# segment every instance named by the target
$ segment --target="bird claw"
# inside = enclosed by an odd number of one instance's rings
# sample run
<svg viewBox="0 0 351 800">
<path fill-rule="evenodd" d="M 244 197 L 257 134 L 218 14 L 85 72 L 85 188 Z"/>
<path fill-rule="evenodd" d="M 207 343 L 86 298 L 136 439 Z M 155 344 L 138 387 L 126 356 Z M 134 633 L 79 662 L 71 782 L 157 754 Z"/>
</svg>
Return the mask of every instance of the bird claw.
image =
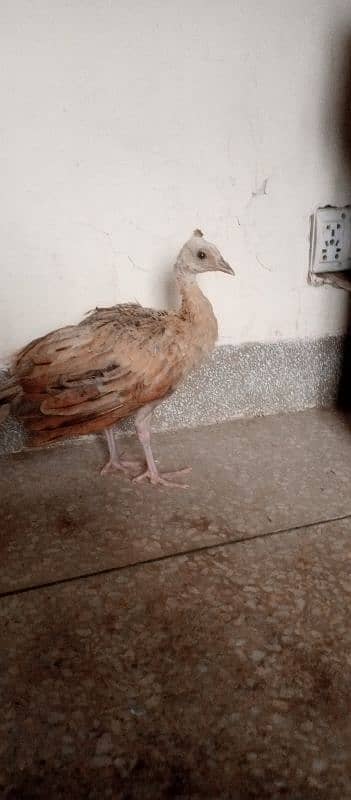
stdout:
<svg viewBox="0 0 351 800">
<path fill-rule="evenodd" d="M 190 466 L 173 472 L 157 473 L 153 473 L 147 468 L 144 472 L 137 476 L 132 479 L 134 483 L 140 483 L 144 480 L 149 480 L 151 484 L 155 486 L 158 485 L 185 489 L 189 488 L 189 485 L 180 483 L 170 480 L 172 478 L 190 472 L 192 468 Z"/>
<path fill-rule="evenodd" d="M 114 472 L 120 471 L 129 476 L 130 476 L 130 471 L 137 470 L 141 468 L 140 462 L 136 461 L 130 461 L 122 459 L 117 461 L 110 459 L 101 470 L 100 473 L 102 475 L 110 474 Z"/>
</svg>

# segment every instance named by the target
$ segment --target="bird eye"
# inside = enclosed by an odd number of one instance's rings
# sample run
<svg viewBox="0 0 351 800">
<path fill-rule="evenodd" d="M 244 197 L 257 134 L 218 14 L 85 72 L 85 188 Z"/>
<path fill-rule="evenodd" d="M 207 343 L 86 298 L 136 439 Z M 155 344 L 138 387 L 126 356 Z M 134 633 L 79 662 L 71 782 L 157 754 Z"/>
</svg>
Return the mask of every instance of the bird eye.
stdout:
<svg viewBox="0 0 351 800">
<path fill-rule="evenodd" d="M 206 253 L 202 250 L 200 250 L 199 252 L 198 250 L 197 257 L 200 259 L 205 259 L 206 257 Z"/>
</svg>

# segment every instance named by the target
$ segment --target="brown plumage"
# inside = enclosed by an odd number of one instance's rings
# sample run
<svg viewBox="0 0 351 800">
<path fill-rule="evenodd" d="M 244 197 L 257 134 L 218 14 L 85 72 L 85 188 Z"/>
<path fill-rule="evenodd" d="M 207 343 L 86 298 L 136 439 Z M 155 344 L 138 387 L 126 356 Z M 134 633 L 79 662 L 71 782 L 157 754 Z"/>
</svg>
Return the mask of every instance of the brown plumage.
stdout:
<svg viewBox="0 0 351 800">
<path fill-rule="evenodd" d="M 159 475 L 151 454 L 149 424 L 153 408 L 173 391 L 195 365 L 211 351 L 217 338 L 217 324 L 211 305 L 196 284 L 196 273 L 210 270 L 218 270 L 234 274 L 217 249 L 203 239 L 200 231 L 196 231 L 180 252 L 175 265 L 176 277 L 181 296 L 179 311 L 157 311 L 134 304 L 122 304 L 106 308 L 97 308 L 86 316 L 80 324 L 56 330 L 32 342 L 16 355 L 12 363 L 10 380 L 0 392 L 0 404 L 7 409 L 11 408 L 28 431 L 30 444 L 36 446 L 66 437 L 109 429 L 121 420 L 135 413 L 137 430 L 145 451 L 148 469 L 141 477 L 148 477 L 153 483 L 166 481 Z M 114 440 L 109 430 L 107 434 L 110 452 L 110 460 L 105 470 L 125 468 L 117 454 Z"/>
</svg>

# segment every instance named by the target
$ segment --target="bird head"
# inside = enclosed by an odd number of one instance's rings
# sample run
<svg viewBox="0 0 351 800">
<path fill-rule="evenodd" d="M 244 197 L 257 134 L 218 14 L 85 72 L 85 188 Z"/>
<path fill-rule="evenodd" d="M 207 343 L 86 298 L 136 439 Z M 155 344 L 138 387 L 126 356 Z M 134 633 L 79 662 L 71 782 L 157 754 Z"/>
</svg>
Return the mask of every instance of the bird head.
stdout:
<svg viewBox="0 0 351 800">
<path fill-rule="evenodd" d="M 183 266 L 183 270 L 192 274 L 196 274 L 211 271 L 220 271 L 232 275 L 236 274 L 230 266 L 223 258 L 216 246 L 204 239 L 202 231 L 196 229 L 189 240 L 185 244 L 179 253 L 178 260 Z"/>
</svg>

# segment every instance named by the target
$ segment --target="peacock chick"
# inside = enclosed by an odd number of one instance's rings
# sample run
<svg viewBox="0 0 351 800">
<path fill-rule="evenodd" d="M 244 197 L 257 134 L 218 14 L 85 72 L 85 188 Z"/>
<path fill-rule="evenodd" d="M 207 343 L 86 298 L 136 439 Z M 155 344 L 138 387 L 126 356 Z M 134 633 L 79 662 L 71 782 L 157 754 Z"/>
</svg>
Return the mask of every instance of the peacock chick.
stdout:
<svg viewBox="0 0 351 800">
<path fill-rule="evenodd" d="M 33 341 L 16 355 L 11 365 L 9 381 L 0 392 L 0 403 L 17 416 L 26 429 L 30 446 L 40 446 L 60 439 L 105 430 L 110 457 L 101 473 L 115 471 L 132 472 L 133 479 L 138 483 L 147 479 L 154 485 L 183 486 L 176 478 L 191 468 L 160 474 L 154 459 L 150 438 L 151 418 L 156 406 L 171 395 L 193 368 L 201 363 L 213 349 L 218 335 L 217 321 L 210 303 L 197 284 L 197 276 L 210 270 L 235 275 L 232 269 L 215 246 L 204 239 L 201 230 L 196 230 L 177 255 L 174 267 L 175 278 L 180 297 L 179 310 L 158 311 L 135 304 L 121 304 L 106 308 L 98 308 L 88 314 L 78 325 L 61 328 Z M 114 428 L 121 420 L 134 415 L 137 434 L 145 454 L 146 466 L 139 474 L 133 475 L 138 465 L 123 459 L 114 436 Z"/>
</svg>

